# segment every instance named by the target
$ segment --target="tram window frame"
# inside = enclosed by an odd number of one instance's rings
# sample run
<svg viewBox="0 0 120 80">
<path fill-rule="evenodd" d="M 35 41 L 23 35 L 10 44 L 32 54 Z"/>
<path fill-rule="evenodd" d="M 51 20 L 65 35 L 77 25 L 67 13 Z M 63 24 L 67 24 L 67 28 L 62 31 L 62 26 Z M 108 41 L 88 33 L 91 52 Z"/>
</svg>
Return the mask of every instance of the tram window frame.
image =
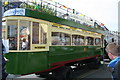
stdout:
<svg viewBox="0 0 120 80">
<path fill-rule="evenodd" d="M 39 37 L 40 36 L 39 31 L 40 31 L 39 22 L 32 22 L 32 44 L 39 44 L 39 40 L 40 42 Z M 35 26 L 35 27 L 34 28 L 34 26 Z M 36 36 L 35 37 L 35 35 L 36 35 Z M 36 40 L 36 38 L 37 38 L 37 39 Z"/>
<path fill-rule="evenodd" d="M 31 32 L 30 29 L 31 31 L 30 27 L 31 29 L 30 24 L 31 26 L 31 21 L 24 20 L 20 20 L 19 25 L 19 50 L 30 50 L 30 45 L 31 47 L 30 43 L 31 39 L 30 41 Z"/>
<path fill-rule="evenodd" d="M 70 34 L 62 32 L 51 32 L 51 45 L 57 46 L 58 45 L 63 46 L 67 46 L 71 45 L 71 38 Z M 56 33 L 57 33 L 57 34 L 56 35 Z"/>
<path fill-rule="evenodd" d="M 35 50 L 39 51 L 44 50 L 42 49 L 47 50 L 48 50 L 48 44 L 47 46 L 48 42 L 48 38 L 47 40 L 48 36 L 48 26 L 49 24 L 43 21 L 37 21 L 33 20 L 21 19 L 22 18 L 18 19 L 20 18 L 12 19 L 13 18 L 5 20 L 3 21 L 6 21 L 6 32 L 7 30 L 5 37 L 6 35 L 6 39 L 9 39 L 9 46 L 12 44 L 11 41 L 14 43 L 15 43 L 15 49 L 8 49 L 11 51 L 18 51 L 22 52 L 27 51 L 37 51 Z M 21 25 L 21 21 L 25 21 L 29 22 L 28 28 L 29 26 L 29 32 L 30 34 L 29 35 L 28 48 L 24 50 L 21 48 L 22 41 L 21 43 L 20 40 L 21 42 L 20 37 L 20 27 L 22 26 L 26 26 L 24 24 L 26 24 L 28 23 L 24 23 L 22 24 L 24 25 Z M 39 24 L 39 31 L 41 30 L 42 30 L 42 40 L 40 40 L 41 38 L 41 36 L 39 36 L 38 35 L 39 39 L 39 43 L 38 44 L 34 44 L 32 43 L 32 39 L 33 35 L 32 37 L 33 28 L 32 30 L 33 25 L 31 24 L 34 22 L 38 22 Z M 7 33 L 12 32 L 13 35 L 13 31 L 15 35 L 16 33 L 16 38 L 15 36 L 16 40 L 15 38 L 16 41 L 14 41 L 14 37 L 13 36 L 10 40 L 9 37 L 10 34 Z M 10 24 L 10 26 L 13 25 L 14 26 L 15 24 L 16 31 L 14 31 L 10 30 L 12 29 L 8 30 Z M 39 32 L 39 34 L 40 35 L 41 33 Z M 10 22 L 13 21 L 15 22 Z"/>
<path fill-rule="evenodd" d="M 33 42 L 34 36 L 33 36 L 33 33 L 36 33 L 36 30 L 35 31 L 33 30 L 33 25 L 32 25 L 32 44 L 36 44 L 37 45 L 37 44 L 43 44 L 44 45 L 44 44 L 47 44 L 47 33 L 48 33 L 48 25 L 44 23 L 39 23 L 39 22 L 32 22 L 32 23 L 38 23 L 38 29 L 37 30 L 38 30 L 38 36 L 37 37 L 38 37 L 37 43 L 35 43 Z M 34 31 L 34 32 L 33 32 Z"/>
<path fill-rule="evenodd" d="M 39 25 L 41 33 L 40 31 L 40 43 L 38 44 L 47 44 L 47 40 L 48 36 L 47 38 L 48 32 L 48 25 L 44 23 L 40 23 Z"/>
<path fill-rule="evenodd" d="M 17 33 L 18 33 L 18 20 L 7 20 L 7 37 L 9 39 L 9 50 L 18 50 L 18 34 Z M 13 29 L 11 30 L 11 26 Z M 11 31 L 9 32 L 10 29 Z M 16 27 L 14 28 L 14 27 Z M 13 36 L 13 35 L 15 35 Z M 16 23 L 16 24 L 15 24 Z M 10 33 L 10 34 L 9 34 Z"/>
<path fill-rule="evenodd" d="M 61 45 L 59 44 L 60 40 L 60 32 L 51 32 L 51 44 L 54 45 Z"/>
<path fill-rule="evenodd" d="M 95 45 L 101 45 L 101 38 L 95 38 Z M 97 43 L 96 44 L 96 39 L 99 39 L 99 42 Z"/>
<path fill-rule="evenodd" d="M 85 44 L 84 37 L 85 36 L 79 35 L 72 35 L 72 43 L 73 47 L 75 45 L 84 45 Z"/>
<path fill-rule="evenodd" d="M 91 37 L 90 36 L 86 37 L 86 38 L 85 42 L 86 40 L 86 45 L 89 45 L 87 46 L 92 45 L 93 47 L 94 43 L 94 37 Z M 90 40 L 91 38 L 92 40 L 91 41 L 93 42 L 90 42 Z"/>
</svg>

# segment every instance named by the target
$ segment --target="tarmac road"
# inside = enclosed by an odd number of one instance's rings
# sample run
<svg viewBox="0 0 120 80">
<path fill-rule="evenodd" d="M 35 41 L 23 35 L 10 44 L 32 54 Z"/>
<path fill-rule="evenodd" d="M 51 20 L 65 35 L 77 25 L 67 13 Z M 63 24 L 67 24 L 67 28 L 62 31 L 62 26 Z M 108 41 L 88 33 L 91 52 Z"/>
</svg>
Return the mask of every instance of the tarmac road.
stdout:
<svg viewBox="0 0 120 80">
<path fill-rule="evenodd" d="M 90 70 L 82 75 L 81 75 L 75 78 L 77 79 L 74 80 L 113 80 L 111 78 L 111 74 L 109 70 L 106 66 L 107 65 L 101 65 L 99 69 Z"/>
</svg>

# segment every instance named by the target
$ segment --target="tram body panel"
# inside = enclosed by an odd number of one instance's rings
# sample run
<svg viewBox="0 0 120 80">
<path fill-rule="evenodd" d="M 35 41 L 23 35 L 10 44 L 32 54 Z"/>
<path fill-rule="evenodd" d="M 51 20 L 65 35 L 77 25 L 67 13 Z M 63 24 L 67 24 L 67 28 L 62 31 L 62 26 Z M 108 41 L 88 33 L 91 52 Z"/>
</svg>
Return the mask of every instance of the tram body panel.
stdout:
<svg viewBox="0 0 120 80">
<path fill-rule="evenodd" d="M 93 46 L 88 46 L 90 47 L 86 46 L 50 46 L 50 51 L 38 52 L 20 52 L 14 53 L 16 52 L 12 53 L 12 52 L 8 54 L 6 54 L 6 58 L 10 61 L 7 62 L 6 69 L 8 73 L 15 74 L 24 74 L 31 73 L 35 72 L 42 71 L 49 69 L 55 66 L 65 64 L 70 62 L 79 61 L 79 59 L 83 60 L 95 57 L 101 54 L 101 50 L 96 48 L 100 48 L 101 47 Z M 94 48 L 94 52 L 93 50 Z M 70 61 L 71 60 L 73 61 Z"/>
<path fill-rule="evenodd" d="M 89 28 L 84 25 L 79 24 L 75 22 L 63 19 L 40 12 L 31 10 L 25 9 L 26 11 L 24 12 L 26 12 L 24 16 L 15 16 L 15 15 L 4 17 L 3 20 L 4 22 L 5 20 L 6 24 L 4 28 L 6 28 L 7 29 L 3 30 L 5 34 L 4 37 L 5 39 L 9 39 L 10 45 L 9 43 L 10 46 L 10 52 L 4 56 L 8 59 L 6 66 L 6 68 L 7 72 L 11 74 L 25 74 L 45 71 L 55 67 L 58 66 L 64 65 L 67 63 L 83 60 L 91 58 L 94 58 L 101 55 L 102 40 L 101 36 L 103 35 L 100 33 L 99 34 L 99 30 Z M 67 44 L 64 45 L 56 45 L 51 42 L 56 42 L 54 39 L 57 39 L 59 35 L 59 37 L 67 37 L 67 38 L 69 42 L 66 41 L 65 43 Z M 25 38 L 28 40 L 29 44 L 28 50 L 23 50 L 21 44 L 24 38 Z M 82 41 L 84 41 L 84 44 L 80 45 L 73 45 L 74 39 L 72 39 L 77 37 L 78 38 L 82 38 Z M 87 44 L 89 38 L 93 40 L 92 43 L 92 45 Z M 13 46 L 13 42 L 15 45 L 16 46 L 12 47 L 11 46 Z M 56 41 L 59 42 L 62 40 L 63 39 L 59 39 L 60 41 Z M 94 41 L 97 39 L 98 39 L 98 41 Z M 56 33 L 58 34 L 56 37 Z M 23 34 L 21 33 L 22 31 L 23 33 Z M 77 30 L 78 28 L 78 32 Z"/>
<path fill-rule="evenodd" d="M 68 61 L 69 64 L 69 60 L 73 60 L 74 63 L 74 60 L 77 61 L 76 59 L 80 60 L 78 59 L 83 58 L 85 58 L 94 56 L 99 55 L 101 55 L 101 51 L 100 46 L 50 46 L 50 51 L 49 56 L 48 60 L 49 58 L 49 63 L 53 64 L 59 62 L 63 62 L 64 65 L 64 61 Z M 58 65 L 60 65 L 59 63 Z M 100 49 L 97 49 L 98 48 Z"/>
<path fill-rule="evenodd" d="M 14 53 L 16 52 L 12 53 L 12 52 L 5 55 L 8 60 L 9 60 L 6 65 L 6 69 L 8 73 L 13 74 L 25 74 L 34 72 L 41 71 L 48 69 L 48 63 L 47 59 L 48 61 L 47 56 L 48 52 L 26 52 L 28 53 L 24 52 L 20 52 Z"/>
</svg>

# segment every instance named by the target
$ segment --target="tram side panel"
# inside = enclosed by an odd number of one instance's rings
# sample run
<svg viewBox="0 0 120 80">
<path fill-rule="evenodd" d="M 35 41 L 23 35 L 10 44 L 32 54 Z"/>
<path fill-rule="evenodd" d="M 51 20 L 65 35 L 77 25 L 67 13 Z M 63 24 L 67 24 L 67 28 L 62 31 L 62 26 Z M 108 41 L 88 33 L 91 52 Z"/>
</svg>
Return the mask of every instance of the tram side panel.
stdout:
<svg viewBox="0 0 120 80">
<path fill-rule="evenodd" d="M 50 66 L 61 65 L 68 63 L 82 60 L 93 58 L 101 55 L 101 51 L 100 46 L 50 46 L 49 61 L 49 63 L 52 65 Z"/>
<path fill-rule="evenodd" d="M 9 60 L 6 65 L 6 69 L 8 73 L 13 74 L 26 74 L 35 72 L 42 71 L 48 69 L 47 56 L 48 52 L 18 52 L 14 53 L 16 52 L 13 52 L 6 54 L 6 58 L 9 59 Z"/>
<path fill-rule="evenodd" d="M 100 48 L 96 46 L 50 46 L 50 49 L 48 53 L 47 51 L 41 52 L 17 52 L 11 53 L 13 52 L 6 54 L 6 58 L 10 59 L 9 60 L 6 66 L 6 69 L 8 73 L 13 74 L 25 74 L 32 73 L 40 71 L 43 71 L 58 65 L 62 65 L 68 63 L 76 61 L 83 60 L 95 57 L 101 54 L 101 50 L 97 48 Z"/>
</svg>

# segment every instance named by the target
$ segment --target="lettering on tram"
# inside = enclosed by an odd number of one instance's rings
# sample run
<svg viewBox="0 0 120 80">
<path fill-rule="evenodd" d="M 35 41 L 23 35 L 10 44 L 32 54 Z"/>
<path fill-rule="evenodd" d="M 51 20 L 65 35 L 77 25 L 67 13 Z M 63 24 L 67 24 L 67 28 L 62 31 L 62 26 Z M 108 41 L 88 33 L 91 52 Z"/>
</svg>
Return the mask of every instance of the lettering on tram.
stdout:
<svg viewBox="0 0 120 80">
<path fill-rule="evenodd" d="M 38 49 L 45 49 L 45 47 L 41 46 L 38 46 L 34 48 Z"/>
</svg>

